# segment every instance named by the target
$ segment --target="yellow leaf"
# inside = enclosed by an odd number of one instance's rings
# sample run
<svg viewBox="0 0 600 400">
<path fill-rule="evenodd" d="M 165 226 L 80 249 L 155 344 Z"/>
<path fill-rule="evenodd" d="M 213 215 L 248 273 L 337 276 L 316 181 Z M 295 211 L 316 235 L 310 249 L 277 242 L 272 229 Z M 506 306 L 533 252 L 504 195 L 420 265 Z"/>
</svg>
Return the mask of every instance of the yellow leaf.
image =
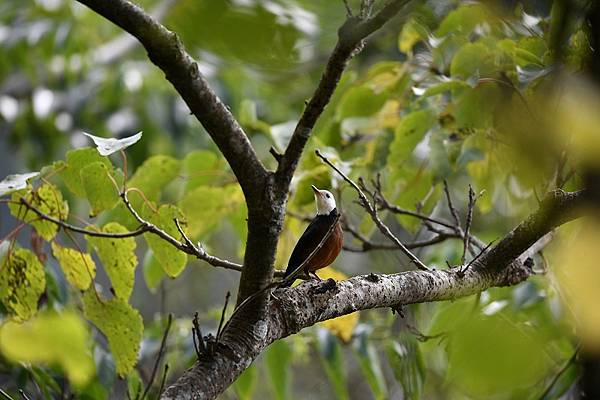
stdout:
<svg viewBox="0 0 600 400">
<path fill-rule="evenodd" d="M 359 312 L 354 312 L 354 313 L 329 320 L 321 322 L 320 325 L 326 328 L 336 335 L 341 340 L 345 343 L 349 343 L 352 337 L 353 331 L 357 324 L 359 319 Z M 316 272 L 320 278 L 325 280 L 331 278 L 338 281 L 347 279 L 347 276 L 341 272 L 337 271 L 330 267 L 327 267 Z"/>
<path fill-rule="evenodd" d="M 135 269 L 138 263 L 137 257 L 135 253 L 136 243 L 134 237 L 124 238 L 111 238 L 89 237 L 88 242 L 95 250 L 106 272 L 110 279 L 116 296 L 125 300 L 128 300 L 133 289 Z M 121 225 L 115 222 L 107 223 L 102 229 L 103 233 L 124 233 L 128 230 Z"/>
<path fill-rule="evenodd" d="M 110 349 L 114 359 L 118 376 L 123 378 L 133 369 L 137 362 L 138 355 L 143 332 L 143 322 L 140 313 L 126 302 L 121 299 L 116 297 L 108 301 L 101 300 L 93 290 L 88 290 L 83 294 L 84 312 L 85 316 L 107 337 Z"/>
<path fill-rule="evenodd" d="M 25 249 L 17 249 L 6 255 L 0 270 L 0 299 L 16 321 L 24 321 L 36 314 L 38 301 L 46 286 L 44 268 L 34 253 Z"/>
<path fill-rule="evenodd" d="M 85 324 L 78 315 L 71 311 L 59 313 L 48 311 L 22 324 L 10 321 L 6 322 L 0 329 L 0 350 L 5 357 L 15 362 L 59 364 L 66 373 L 72 384 L 78 387 L 85 385 L 93 375 L 95 367 L 90 353 L 87 347 L 89 340 L 89 335 Z"/>
<path fill-rule="evenodd" d="M 52 243 L 52 251 L 54 256 L 59 262 L 67 280 L 71 285 L 81 290 L 86 290 L 90 285 L 96 273 L 96 266 L 89 253 L 83 253 L 74 249 L 61 247 L 55 243 Z"/>
<path fill-rule="evenodd" d="M 58 226 L 52 222 L 40 219 L 36 213 L 30 210 L 25 205 L 19 204 L 22 196 L 27 202 L 37 208 L 39 211 L 56 219 L 65 220 L 68 215 L 68 204 L 63 200 L 62 193 L 53 184 L 44 184 L 35 191 L 26 192 L 24 191 L 15 192 L 12 197 L 14 203 L 8 204 L 12 215 L 21 220 L 32 225 L 40 236 L 47 241 L 52 240 L 58 231 Z"/>
<path fill-rule="evenodd" d="M 583 227 L 580 231 L 575 233 L 571 240 L 562 240 L 556 256 L 554 272 L 558 282 L 560 292 L 567 308 L 571 313 L 571 317 L 580 337 L 586 348 L 600 350 L 600 313 L 598 313 L 598 304 L 600 304 L 600 271 L 597 260 L 600 259 L 600 220 L 596 219 Z"/>
</svg>

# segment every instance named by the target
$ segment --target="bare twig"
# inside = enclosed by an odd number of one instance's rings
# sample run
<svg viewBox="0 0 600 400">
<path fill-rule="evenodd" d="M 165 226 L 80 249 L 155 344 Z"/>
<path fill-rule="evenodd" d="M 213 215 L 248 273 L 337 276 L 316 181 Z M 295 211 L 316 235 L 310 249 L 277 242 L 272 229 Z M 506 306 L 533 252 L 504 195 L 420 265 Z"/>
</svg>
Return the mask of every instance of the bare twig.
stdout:
<svg viewBox="0 0 600 400">
<path fill-rule="evenodd" d="M 200 329 L 198 317 L 198 312 L 195 312 L 192 321 L 192 335 L 194 346 L 195 351 L 199 360 L 202 354 L 206 351 L 207 347 Z"/>
<path fill-rule="evenodd" d="M 0 388 L 0 395 L 6 400 L 14 400 L 9 394 Z"/>
<path fill-rule="evenodd" d="M 30 400 L 29 398 L 26 394 L 22 389 L 18 389 L 19 393 L 23 399 L 24 400 Z"/>
<path fill-rule="evenodd" d="M 150 378 L 146 386 L 144 391 L 141 396 L 141 400 L 144 400 L 150 389 L 154 381 L 156 373 L 158 369 L 159 364 L 164 352 L 169 331 L 171 326 L 172 320 L 172 313 L 168 313 L 167 323 L 161 342 L 157 356 L 152 370 Z"/>
<path fill-rule="evenodd" d="M 448 207 L 454 220 L 455 224 L 455 229 L 459 229 L 461 234 L 462 236 L 463 234 L 461 226 L 460 219 L 458 212 L 454 206 L 452 200 L 449 190 L 449 188 L 446 180 L 444 180 L 443 183 L 444 191 L 447 199 Z"/>
<path fill-rule="evenodd" d="M 78 227 L 70 224 L 46 214 L 31 204 L 24 198 L 22 197 L 19 202 L 43 219 L 53 223 L 65 229 L 89 236 L 111 238 L 125 238 L 138 236 L 148 231 L 148 227 L 142 226 L 134 231 L 119 233 L 110 233 L 87 230 L 87 229 Z"/>
<path fill-rule="evenodd" d="M 165 363 L 162 377 L 157 398 L 160 398 L 164 389 L 164 387 L 166 380 L 167 372 L 168 374 L 169 364 L 167 363 Z"/>
<path fill-rule="evenodd" d="M 317 149 L 315 151 L 316 155 L 320 158 L 336 172 L 357 191 L 359 198 L 359 202 L 368 213 L 381 232 L 400 248 L 403 252 L 419 269 L 428 270 L 428 268 L 408 249 L 403 245 L 400 241 L 381 220 L 378 215 L 376 207 L 369 201 L 361 188 L 333 164 Z"/>
<path fill-rule="evenodd" d="M 466 259 L 466 255 L 469 247 L 470 234 L 470 230 L 472 222 L 473 212 L 476 200 L 475 194 L 470 184 L 469 187 L 469 192 L 468 194 L 469 200 L 467 213 L 465 225 L 463 240 L 463 253 L 461 259 L 461 265 L 464 265 Z"/>
<path fill-rule="evenodd" d="M 496 240 L 493 240 L 487 245 L 463 268 L 459 270 L 459 274 L 464 275 L 465 273 L 473 263 L 479 259 L 491 246 L 495 241 Z"/>
<path fill-rule="evenodd" d="M 220 320 L 219 325 L 217 331 L 216 338 L 217 342 L 218 342 L 221 336 L 222 330 L 223 325 L 226 311 L 230 296 L 229 290 L 226 294 L 224 305 L 222 311 Z"/>
</svg>

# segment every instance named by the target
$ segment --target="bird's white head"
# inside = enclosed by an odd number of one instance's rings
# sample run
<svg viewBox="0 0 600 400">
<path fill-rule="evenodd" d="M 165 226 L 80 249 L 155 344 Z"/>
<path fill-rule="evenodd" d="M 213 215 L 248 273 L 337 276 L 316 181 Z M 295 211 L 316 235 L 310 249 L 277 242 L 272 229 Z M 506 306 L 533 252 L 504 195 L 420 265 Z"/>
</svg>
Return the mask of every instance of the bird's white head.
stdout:
<svg viewBox="0 0 600 400">
<path fill-rule="evenodd" d="M 330 192 L 326 190 L 320 190 L 313 185 L 311 185 L 314 192 L 317 208 L 317 215 L 327 215 L 336 208 L 336 204 L 334 196 Z"/>
</svg>

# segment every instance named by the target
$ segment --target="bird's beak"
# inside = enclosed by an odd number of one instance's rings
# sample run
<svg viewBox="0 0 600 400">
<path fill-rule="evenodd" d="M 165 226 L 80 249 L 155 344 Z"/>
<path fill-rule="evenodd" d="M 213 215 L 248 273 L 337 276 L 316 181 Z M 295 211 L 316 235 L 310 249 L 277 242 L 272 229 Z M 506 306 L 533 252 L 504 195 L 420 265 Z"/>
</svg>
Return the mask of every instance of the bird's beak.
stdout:
<svg viewBox="0 0 600 400">
<path fill-rule="evenodd" d="M 322 196 L 321 192 L 316 186 L 312 185 L 311 186 L 311 187 L 316 195 L 321 196 Z"/>
</svg>

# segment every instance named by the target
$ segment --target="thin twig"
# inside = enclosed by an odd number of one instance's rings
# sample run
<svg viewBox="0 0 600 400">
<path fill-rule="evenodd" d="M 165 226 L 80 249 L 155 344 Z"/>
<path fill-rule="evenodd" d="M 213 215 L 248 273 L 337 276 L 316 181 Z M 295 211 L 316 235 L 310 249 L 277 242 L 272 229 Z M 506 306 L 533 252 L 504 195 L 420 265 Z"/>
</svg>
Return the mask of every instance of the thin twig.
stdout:
<svg viewBox="0 0 600 400">
<path fill-rule="evenodd" d="M 158 369 L 159 364 L 164 352 L 168 335 L 171 325 L 173 316 L 170 312 L 167 319 L 167 323 L 161 342 L 159 349 L 152 371 L 150 378 L 141 397 L 141 400 L 144 400 L 150 389 L 154 381 L 156 373 Z"/>
<path fill-rule="evenodd" d="M 200 329 L 198 317 L 198 312 L 195 312 L 192 321 L 192 335 L 194 346 L 195 351 L 199 360 L 201 358 L 201 354 L 206 351 L 206 345 Z"/>
<path fill-rule="evenodd" d="M 227 307 L 230 297 L 230 293 L 231 292 L 227 291 L 224 304 L 222 311 L 220 320 L 216 336 L 216 341 L 218 342 L 220 338 L 222 333 L 222 329 L 224 321 L 226 311 Z"/>
<path fill-rule="evenodd" d="M 157 398 L 160 398 L 164 389 L 164 387 L 166 380 L 167 372 L 168 374 L 169 364 L 167 363 L 165 363 L 162 377 Z"/>
<path fill-rule="evenodd" d="M 18 390 L 20 394 L 23 399 L 24 400 L 30 400 L 29 398 L 22 389 L 18 389 Z"/>
<path fill-rule="evenodd" d="M 462 228 L 460 227 L 461 223 L 460 222 L 460 218 L 458 212 L 454 206 L 452 200 L 449 190 L 449 188 L 446 180 L 443 181 L 443 186 L 445 194 L 447 199 L 448 207 L 454 220 L 455 224 L 455 229 L 459 229 L 462 236 Z"/>
<path fill-rule="evenodd" d="M 541 400 L 545 399 L 548 394 L 549 394 L 554 386 L 558 380 L 575 361 L 580 350 L 581 344 L 578 344 L 570 358 L 568 359 L 549 384 L 539 398 Z"/>
<path fill-rule="evenodd" d="M 1 388 L 0 389 L 0 395 L 6 400 L 14 400 L 10 395 Z"/>
<path fill-rule="evenodd" d="M 403 252 L 419 269 L 428 270 L 428 268 L 411 252 L 401 242 L 381 220 L 377 214 L 377 210 L 375 206 L 370 203 L 365 194 L 357 184 L 349 178 L 333 164 L 317 149 L 315 151 L 316 155 L 320 158 L 343 178 L 348 183 L 357 191 L 360 203 L 370 216 L 381 232 L 399 247 Z"/>
<path fill-rule="evenodd" d="M 87 229 L 78 227 L 70 224 L 46 214 L 31 204 L 24 198 L 22 197 L 19 202 L 43 219 L 53 223 L 65 229 L 75 232 L 90 236 L 97 237 L 114 238 L 112 239 L 121 238 L 125 238 L 138 236 L 148 231 L 148 227 L 142 226 L 134 231 L 119 233 L 110 233 L 87 230 Z"/>
<path fill-rule="evenodd" d="M 484 254 L 491 246 L 496 240 L 493 240 L 487 245 L 473 258 L 463 269 L 459 270 L 460 275 L 464 275 L 469 268 L 476 260 L 480 258 L 480 256 Z"/>
<path fill-rule="evenodd" d="M 464 232 L 463 241 L 463 253 L 461 259 L 461 265 L 464 265 L 466 258 L 467 253 L 469 246 L 470 234 L 470 230 L 472 222 L 473 212 L 476 200 L 474 192 L 471 185 L 469 185 L 469 189 L 468 196 L 469 200 L 467 213 Z"/>
</svg>

